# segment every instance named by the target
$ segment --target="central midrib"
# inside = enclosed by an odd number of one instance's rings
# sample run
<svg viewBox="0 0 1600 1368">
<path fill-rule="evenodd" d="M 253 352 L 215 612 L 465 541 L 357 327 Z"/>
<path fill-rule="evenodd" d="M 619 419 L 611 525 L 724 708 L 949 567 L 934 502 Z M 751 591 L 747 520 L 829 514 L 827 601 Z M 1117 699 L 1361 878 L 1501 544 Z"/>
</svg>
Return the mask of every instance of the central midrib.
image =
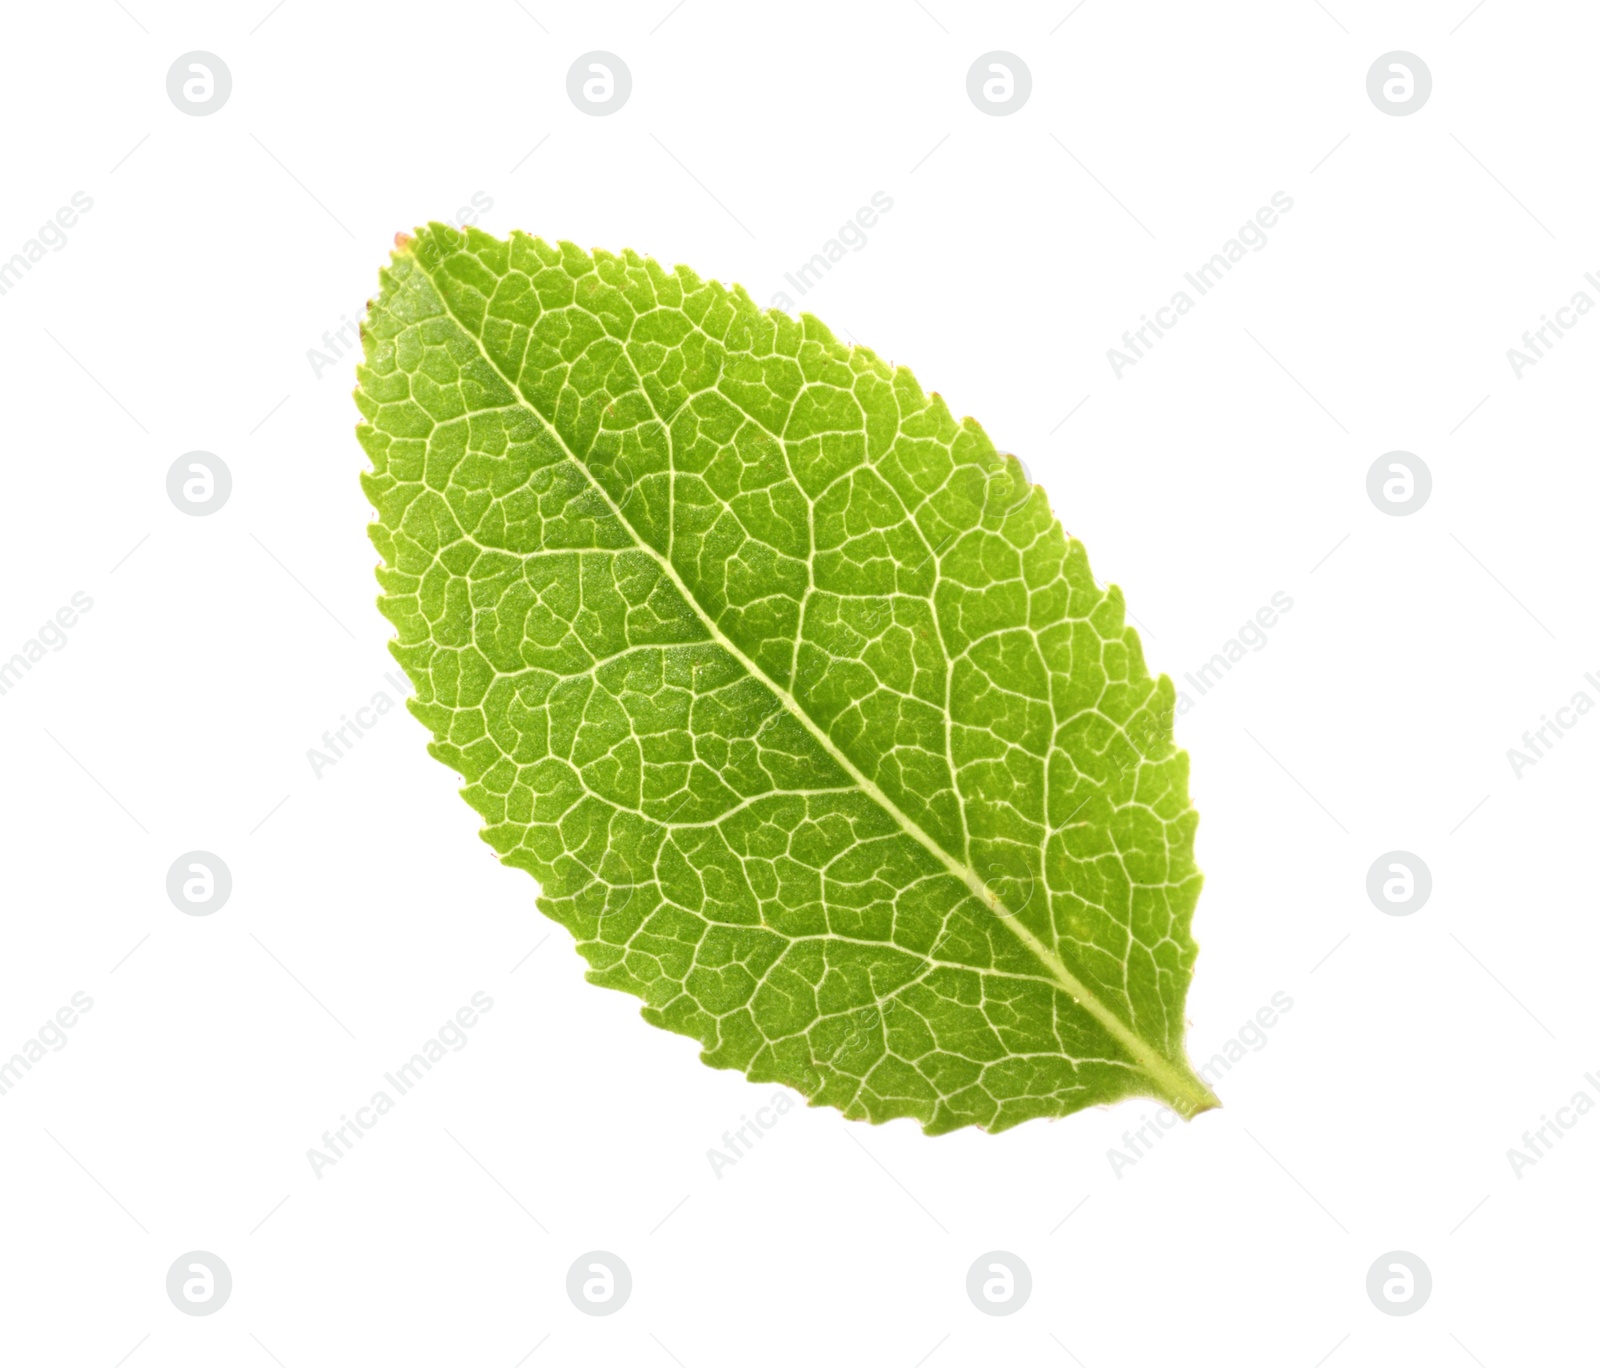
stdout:
<svg viewBox="0 0 1600 1368">
<path fill-rule="evenodd" d="M 780 685 L 720 630 L 667 558 L 645 541 L 588 467 L 566 443 L 560 432 L 523 394 L 517 380 L 505 372 L 489 354 L 478 335 L 452 310 L 448 299 L 414 251 L 409 253 L 417 269 L 428 279 L 448 316 L 473 342 L 483 360 L 507 384 L 521 407 L 531 412 L 602 499 L 639 548 L 657 563 L 718 645 L 739 662 L 751 676 L 768 688 L 857 785 L 892 815 L 905 832 L 925 847 L 1018 937 L 1062 989 L 1112 1035 L 1146 1074 L 1174 1099 L 1194 1099 L 1195 1077 L 1134 1033 L 1063 961 L 1013 913 L 970 866 L 955 858 L 894 802 L 805 711 L 789 690 Z M 1216 1102 L 1202 1083 L 1203 1095 L 1214 1106 Z"/>
</svg>

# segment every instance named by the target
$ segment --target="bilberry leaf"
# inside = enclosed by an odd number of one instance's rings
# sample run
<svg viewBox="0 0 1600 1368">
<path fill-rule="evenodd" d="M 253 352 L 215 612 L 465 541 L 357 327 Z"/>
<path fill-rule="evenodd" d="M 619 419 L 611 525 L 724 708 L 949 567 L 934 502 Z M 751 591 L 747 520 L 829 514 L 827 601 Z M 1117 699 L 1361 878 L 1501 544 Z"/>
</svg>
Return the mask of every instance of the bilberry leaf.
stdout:
<svg viewBox="0 0 1600 1368">
<path fill-rule="evenodd" d="M 1023 469 L 903 369 L 837 340 L 819 320 L 759 309 L 746 293 L 643 258 L 435 224 L 398 244 L 367 319 L 357 395 L 384 611 L 437 758 L 456 770 L 499 858 L 537 878 L 540 910 L 570 931 L 595 983 L 639 995 L 647 1021 L 698 1040 L 704 1059 L 872 1122 L 912 1116 L 933 1134 L 972 1124 L 993 1131 L 1133 1095 L 1157 1096 L 1188 1116 L 1217 1104 L 1183 1054 L 1184 1002 L 1196 953 L 1189 926 L 1200 888 L 1185 756 L 1172 745 L 1173 685 L 1150 676 L 1117 588 L 1103 589 Z"/>
</svg>

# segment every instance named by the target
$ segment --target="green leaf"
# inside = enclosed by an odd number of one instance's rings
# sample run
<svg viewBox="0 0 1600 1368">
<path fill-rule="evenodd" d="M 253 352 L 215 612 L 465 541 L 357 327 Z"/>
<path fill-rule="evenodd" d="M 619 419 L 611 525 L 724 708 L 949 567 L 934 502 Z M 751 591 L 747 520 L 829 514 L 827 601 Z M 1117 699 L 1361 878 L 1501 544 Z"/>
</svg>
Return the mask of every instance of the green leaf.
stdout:
<svg viewBox="0 0 1600 1368">
<path fill-rule="evenodd" d="M 357 394 L 385 612 L 436 757 L 460 773 L 489 845 L 540 882 L 539 909 L 572 932 L 593 982 L 641 996 L 647 1021 L 700 1041 L 704 1062 L 788 1086 L 855 1119 L 915 1118 L 932 1134 L 972 1124 L 993 1131 L 1133 1095 L 1154 1095 L 1188 1116 L 1218 1104 L 1183 1054 L 1184 1001 L 1196 952 L 1189 925 L 1200 887 L 1185 755 L 1172 746 L 1173 685 L 1150 677 L 1117 588 L 1104 589 L 1016 461 L 998 454 L 980 427 L 865 348 L 840 344 L 819 320 L 760 310 L 745 293 L 648 259 L 434 225 L 400 242 L 367 318 Z"/>
</svg>

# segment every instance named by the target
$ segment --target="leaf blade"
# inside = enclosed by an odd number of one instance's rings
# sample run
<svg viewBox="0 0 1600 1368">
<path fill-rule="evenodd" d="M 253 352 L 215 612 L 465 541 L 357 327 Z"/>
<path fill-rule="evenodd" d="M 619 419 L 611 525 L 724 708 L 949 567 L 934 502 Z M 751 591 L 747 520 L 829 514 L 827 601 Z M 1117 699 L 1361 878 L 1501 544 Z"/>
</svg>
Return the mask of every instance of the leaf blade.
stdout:
<svg viewBox="0 0 1600 1368">
<path fill-rule="evenodd" d="M 370 316 L 359 392 L 386 612 L 437 756 L 462 772 L 491 846 L 541 880 L 540 908 L 573 931 L 595 981 L 643 996 L 647 1020 L 700 1039 L 705 1058 L 872 1120 L 911 1114 L 933 1132 L 976 1123 L 992 1128 L 1153 1091 L 1190 1115 L 1216 1102 L 1182 1056 L 1182 1004 L 1195 951 L 1187 929 L 1198 887 L 1185 757 L 1171 746 L 1172 685 L 1150 680 L 1117 590 L 1101 591 L 1036 487 L 904 370 L 836 342 L 819 321 L 759 312 L 745 295 L 651 261 L 432 226 L 397 250 Z"/>
</svg>

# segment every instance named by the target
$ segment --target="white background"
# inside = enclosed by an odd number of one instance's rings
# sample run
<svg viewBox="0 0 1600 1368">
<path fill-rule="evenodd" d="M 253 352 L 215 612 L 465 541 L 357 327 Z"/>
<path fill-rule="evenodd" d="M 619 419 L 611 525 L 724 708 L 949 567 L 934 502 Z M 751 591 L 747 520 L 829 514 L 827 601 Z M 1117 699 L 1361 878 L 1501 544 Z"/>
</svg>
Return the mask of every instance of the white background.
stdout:
<svg viewBox="0 0 1600 1368">
<path fill-rule="evenodd" d="M 1267 0 L 1227 6 L 1156 3 L 672 3 L 222 4 L 90 1 L 6 8 L 4 258 L 81 189 L 94 208 L 0 300 L 7 417 L 0 657 L 10 657 L 78 590 L 94 607 L 0 702 L 5 784 L 0 1058 L 82 991 L 95 1005 L 0 1102 L 0 1358 L 32 1365 L 630 1364 L 980 1364 L 1516 1365 L 1592 1354 L 1596 1115 L 1517 1177 L 1506 1152 L 1600 1071 L 1594 878 L 1596 712 L 1517 778 L 1505 752 L 1600 670 L 1594 602 L 1596 316 L 1517 378 L 1505 352 L 1600 270 L 1593 146 L 1600 17 L 1584 4 Z M 587 986 L 567 934 L 538 917 L 528 877 L 497 865 L 414 719 L 397 710 L 318 778 L 305 752 L 386 683 L 388 624 L 377 614 L 349 358 L 317 377 L 306 355 L 373 293 L 394 232 L 490 198 L 481 226 L 644 252 L 747 287 L 763 302 L 879 189 L 894 207 L 803 305 L 937 389 L 1023 459 L 1143 628 L 1148 662 L 1182 682 L 1279 590 L 1295 607 L 1179 724 L 1202 826 L 1190 1053 L 1204 1061 L 1280 990 L 1295 1006 L 1217 1086 L 1225 1102 L 1116 1175 L 1106 1153 L 1154 1107 L 1137 1101 L 995 1136 L 867 1127 L 797 1107 L 718 1178 L 705 1154 L 775 1091 L 698 1065 L 694 1043 L 644 1026 L 633 999 Z M 305 1153 L 480 989 L 495 1006 L 423 1084 L 319 1179 Z M 1295 203 L 1255 252 L 1120 379 L 1105 353 L 1280 190 Z M 594 1248 L 626 1259 L 635 1291 L 616 1316 L 580 1316 L 563 1288 L 571 1261 Z M 163 1289 L 173 1259 L 198 1248 L 227 1261 L 235 1290 L 218 1315 L 180 1316 Z M 1027 1261 L 1033 1298 L 1010 1318 L 981 1316 L 963 1290 L 972 1260 L 996 1248 Z M 220 913 L 180 916 L 164 892 L 168 865 L 194 848 L 219 854 L 235 883 Z M 1364 892 L 1367 867 L 1393 848 L 1421 856 L 1435 889 L 1415 916 L 1381 916 Z M 234 492 L 214 517 L 184 517 L 165 494 L 167 467 L 195 448 L 224 458 Z M 1380 1315 L 1364 1291 L 1371 1262 L 1400 1248 L 1431 1267 L 1432 1300 L 1410 1318 Z M 621 112 L 595 119 L 567 99 L 566 69 L 592 48 L 621 55 L 635 84 Z M 1435 486 L 1421 513 L 1387 517 L 1366 496 L 1367 467 L 1395 448 L 1423 457 Z M 1395 48 L 1421 55 L 1435 84 L 1420 113 L 1390 118 L 1367 99 L 1368 66 Z M 166 96 L 168 66 L 198 48 L 228 63 L 234 91 L 218 114 L 187 117 Z M 987 117 L 966 96 L 967 68 L 994 48 L 1021 56 L 1034 86 L 1020 113 Z"/>
</svg>

